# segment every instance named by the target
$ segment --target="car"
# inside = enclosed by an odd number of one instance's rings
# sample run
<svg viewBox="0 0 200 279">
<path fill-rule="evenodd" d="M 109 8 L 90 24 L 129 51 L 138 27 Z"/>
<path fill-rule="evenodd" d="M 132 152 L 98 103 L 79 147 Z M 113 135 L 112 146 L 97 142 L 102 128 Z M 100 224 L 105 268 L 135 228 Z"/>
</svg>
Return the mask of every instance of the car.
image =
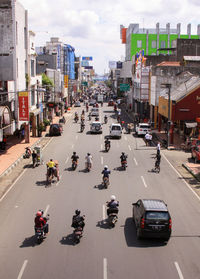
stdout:
<svg viewBox="0 0 200 279">
<path fill-rule="evenodd" d="M 99 109 L 95 107 L 96 108 L 92 108 L 91 111 L 91 116 L 97 116 L 98 118 L 99 114 Z"/>
<path fill-rule="evenodd" d="M 114 102 L 112 98 L 110 101 L 109 99 L 108 106 L 114 106 Z"/>
<path fill-rule="evenodd" d="M 96 104 L 96 100 L 92 99 L 89 101 L 89 106 L 92 106 Z"/>
<path fill-rule="evenodd" d="M 80 101 L 76 101 L 74 107 L 81 107 L 81 105 Z"/>
<path fill-rule="evenodd" d="M 191 149 L 191 156 L 193 160 L 194 158 L 194 162 L 197 163 L 199 160 L 200 162 L 200 145 L 193 145 Z"/>
<path fill-rule="evenodd" d="M 172 222 L 170 214 L 168 210 L 167 206 L 163 200 L 155 199 L 139 199 L 137 202 L 132 204 L 133 206 L 133 220 L 135 223 L 137 235 L 137 238 L 160 238 L 165 240 L 168 241 L 171 235 L 172 227 Z"/>
<path fill-rule="evenodd" d="M 62 134 L 63 130 L 63 128 L 61 124 L 51 124 L 49 130 L 49 136 L 60 136 Z"/>
<path fill-rule="evenodd" d="M 93 121 L 90 125 L 90 132 L 93 133 L 102 133 L 102 124 L 100 122 L 96 121 L 94 123 Z"/>
<path fill-rule="evenodd" d="M 136 127 L 136 135 L 140 136 L 140 135 L 144 136 L 148 131 L 148 134 L 151 130 L 150 125 L 147 123 L 139 123 Z"/>
<path fill-rule="evenodd" d="M 117 123 L 112 123 L 110 126 L 110 137 L 122 138 L 121 137 L 122 133 L 122 129 L 121 124 Z"/>
</svg>

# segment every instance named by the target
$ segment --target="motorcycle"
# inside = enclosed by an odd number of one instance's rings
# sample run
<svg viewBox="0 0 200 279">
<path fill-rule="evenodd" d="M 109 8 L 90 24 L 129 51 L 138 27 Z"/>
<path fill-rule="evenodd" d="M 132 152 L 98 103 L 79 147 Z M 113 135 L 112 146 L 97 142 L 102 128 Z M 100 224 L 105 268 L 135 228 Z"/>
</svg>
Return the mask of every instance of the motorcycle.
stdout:
<svg viewBox="0 0 200 279">
<path fill-rule="evenodd" d="M 89 121 L 91 121 L 91 114 L 88 115 Z"/>
<path fill-rule="evenodd" d="M 72 170 L 75 170 L 77 168 L 78 162 L 73 160 L 72 161 Z"/>
<path fill-rule="evenodd" d="M 121 162 L 121 166 L 123 170 L 126 170 L 127 165 L 127 161 L 125 160 Z"/>
<path fill-rule="evenodd" d="M 84 130 L 85 126 L 84 124 L 81 124 L 80 130 L 81 134 Z"/>
<path fill-rule="evenodd" d="M 108 152 L 110 148 L 110 144 L 109 143 L 105 143 L 105 151 Z"/>
<path fill-rule="evenodd" d="M 108 218 L 108 225 L 113 228 L 114 228 L 116 223 L 118 219 L 118 208 L 112 209 L 112 211 L 113 212 L 109 213 Z"/>
<path fill-rule="evenodd" d="M 37 243 L 40 244 L 46 237 L 45 229 L 40 227 L 39 228 L 35 227 L 35 235 Z M 48 217 L 44 217 L 42 218 L 46 221 L 46 225 L 49 219 Z M 48 214 L 47 216 L 49 216 Z"/>
<path fill-rule="evenodd" d="M 31 149 L 28 147 L 26 147 L 25 150 L 25 154 L 23 156 L 24 159 L 32 157 L 31 156 Z"/>
<path fill-rule="evenodd" d="M 83 235 L 83 228 L 79 226 L 76 228 L 75 228 L 73 233 L 74 243 L 76 244 L 80 243 L 80 240 Z"/>
<path fill-rule="evenodd" d="M 103 177 L 103 183 L 102 183 L 104 188 L 107 189 L 109 184 L 110 184 L 109 179 L 108 177 Z"/>
<path fill-rule="evenodd" d="M 79 119 L 78 114 L 76 117 L 75 115 L 74 121 L 77 123 Z"/>
<path fill-rule="evenodd" d="M 87 162 L 85 163 L 86 165 L 86 171 L 90 172 L 91 168 L 91 163 Z"/>
<path fill-rule="evenodd" d="M 107 124 L 108 120 L 106 116 L 104 119 L 105 124 Z"/>
</svg>

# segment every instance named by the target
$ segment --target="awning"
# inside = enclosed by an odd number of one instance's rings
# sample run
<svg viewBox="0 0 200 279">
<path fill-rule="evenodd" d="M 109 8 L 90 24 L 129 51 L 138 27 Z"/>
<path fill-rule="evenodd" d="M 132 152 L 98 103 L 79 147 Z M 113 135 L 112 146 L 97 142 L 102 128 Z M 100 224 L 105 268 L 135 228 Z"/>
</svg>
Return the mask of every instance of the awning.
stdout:
<svg viewBox="0 0 200 279">
<path fill-rule="evenodd" d="M 36 115 L 40 114 L 41 111 L 39 107 L 38 109 L 34 109 L 33 111 L 30 111 L 30 115 L 32 116 L 36 116 Z"/>
<path fill-rule="evenodd" d="M 185 122 L 186 128 L 195 128 L 197 126 L 197 122 Z"/>
</svg>

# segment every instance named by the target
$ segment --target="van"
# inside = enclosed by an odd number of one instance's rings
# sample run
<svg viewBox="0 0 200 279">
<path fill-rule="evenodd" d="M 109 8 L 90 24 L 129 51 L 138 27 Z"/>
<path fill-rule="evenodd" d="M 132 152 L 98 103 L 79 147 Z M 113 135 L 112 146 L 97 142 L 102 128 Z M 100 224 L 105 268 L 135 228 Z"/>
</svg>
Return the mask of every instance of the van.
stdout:
<svg viewBox="0 0 200 279">
<path fill-rule="evenodd" d="M 122 132 L 122 128 L 120 124 L 114 124 L 114 123 L 110 125 L 110 137 L 112 137 L 121 138 Z"/>
<path fill-rule="evenodd" d="M 166 240 L 164 241 L 168 241 L 171 235 L 172 225 L 171 217 L 168 210 L 167 206 L 164 202 L 163 200 L 153 199 L 141 199 L 131 205 L 133 205 L 133 219 L 135 223 L 136 228 L 137 236 L 138 239 L 144 237 L 160 238 Z"/>
<path fill-rule="evenodd" d="M 99 114 L 99 109 L 97 108 L 92 108 L 91 111 L 91 116 L 97 116 L 98 118 Z"/>
</svg>

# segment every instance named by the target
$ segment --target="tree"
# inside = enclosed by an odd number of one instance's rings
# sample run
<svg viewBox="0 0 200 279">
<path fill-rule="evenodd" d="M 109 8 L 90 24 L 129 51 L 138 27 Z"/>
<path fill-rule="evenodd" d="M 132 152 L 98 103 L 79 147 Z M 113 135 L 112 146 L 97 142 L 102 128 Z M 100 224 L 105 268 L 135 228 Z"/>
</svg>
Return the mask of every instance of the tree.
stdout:
<svg viewBox="0 0 200 279">
<path fill-rule="evenodd" d="M 44 73 L 42 73 L 42 86 L 45 86 L 49 91 L 50 89 L 50 88 L 54 86 L 54 84 L 52 80 Z"/>
</svg>

